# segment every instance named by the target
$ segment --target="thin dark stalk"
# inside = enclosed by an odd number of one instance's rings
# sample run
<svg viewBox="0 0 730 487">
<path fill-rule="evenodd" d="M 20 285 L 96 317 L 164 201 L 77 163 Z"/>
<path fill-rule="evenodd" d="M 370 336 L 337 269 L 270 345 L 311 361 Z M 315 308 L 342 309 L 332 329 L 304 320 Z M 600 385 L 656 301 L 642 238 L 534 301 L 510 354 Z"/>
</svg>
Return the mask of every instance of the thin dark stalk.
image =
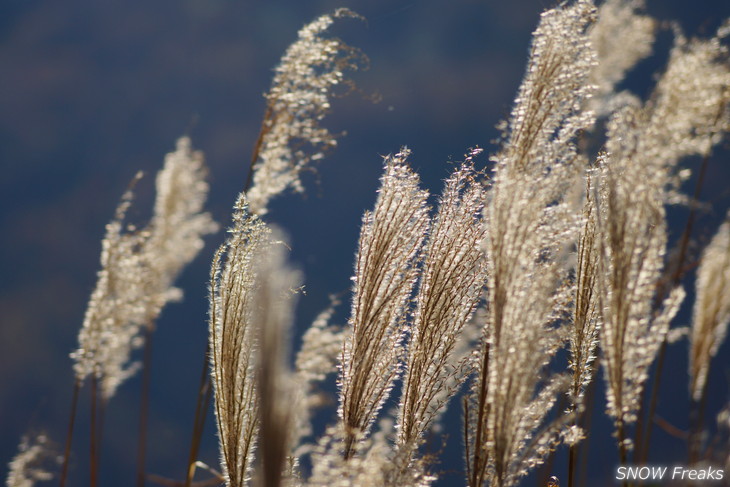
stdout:
<svg viewBox="0 0 730 487">
<path fill-rule="evenodd" d="M 194 420 L 192 437 L 188 459 L 186 476 L 185 487 L 190 487 L 195 470 L 195 464 L 198 453 L 208 409 L 212 398 L 212 389 L 208 372 L 209 364 L 210 344 L 207 343 L 205 351 Z M 249 169 L 243 191 L 244 192 L 248 191 L 253 181 L 254 167 L 256 162 L 259 158 L 264 138 L 269 131 L 272 125 L 271 116 L 273 111 L 270 103 L 268 103 L 259 134 L 252 152 Z"/>
<path fill-rule="evenodd" d="M 722 433 L 721 431 L 716 431 L 711 440 L 709 440 L 707 448 L 702 453 L 705 458 L 710 459 L 714 457 L 715 450 L 719 445 L 723 444 Z"/>
<path fill-rule="evenodd" d="M 348 461 L 354 455 L 355 451 L 355 438 L 354 434 L 350 433 L 346 433 L 345 444 L 343 454 L 343 458 Z"/>
<path fill-rule="evenodd" d="M 490 344 L 484 343 L 485 351 L 482 366 L 482 372 L 480 380 L 480 389 L 478 399 L 476 433 L 473 453 L 474 457 L 471 482 L 469 486 L 474 487 L 483 484 L 485 470 L 481 464 L 484 462 L 480 454 L 483 450 L 482 446 L 483 426 L 484 418 L 488 416 L 487 407 L 487 397 L 489 360 Z"/>
<path fill-rule="evenodd" d="M 79 394 L 81 387 L 81 382 L 77 379 L 75 379 L 73 389 L 71 405 L 71 410 L 68 424 L 62 468 L 60 478 L 60 487 L 65 487 L 67 478 L 74 427 L 75 423 L 75 419 L 78 402 Z"/>
<path fill-rule="evenodd" d="M 626 436 L 624 423 L 622 418 L 617 419 L 617 433 L 619 444 L 619 449 L 620 465 L 623 466 L 627 465 L 628 457 L 626 443 Z M 625 481 L 621 484 L 625 487 L 628 487 L 629 485 L 628 481 Z"/>
<path fill-rule="evenodd" d="M 595 401 L 596 392 L 596 380 L 592 380 L 588 387 L 586 392 L 585 409 L 586 413 L 583 414 L 581 418 L 583 422 L 582 426 L 584 431 L 590 431 L 593 414 L 593 405 Z M 586 480 L 588 472 L 588 467 L 589 449 L 591 436 L 589 433 L 584 440 L 579 445 L 579 450 L 576 455 L 580 459 L 579 480 L 578 485 L 587 485 Z M 595 371 L 597 361 L 593 366 Z"/>
<path fill-rule="evenodd" d="M 648 415 L 639 414 L 636 429 L 636 445 L 637 459 L 642 464 L 647 461 L 654 420 L 664 361 L 667 347 L 666 337 L 660 348 L 657 360 L 657 367 L 654 377 Z M 682 280 L 688 251 L 690 238 L 696 218 L 697 208 L 696 203 L 699 199 L 709 163 L 709 153 L 703 159 L 693 195 L 693 204 L 682 235 L 678 254 L 669 289 L 676 287 Z M 664 288 L 657 296 L 657 309 L 666 292 Z M 645 427 L 645 434 L 642 442 L 641 432 Z M 644 389 L 642 396 L 646 395 L 648 390 Z M 645 402 L 642 397 L 641 405 Z"/>
<path fill-rule="evenodd" d="M 577 452 L 578 445 L 574 444 L 569 447 L 568 473 L 568 487 L 573 487 L 574 483 L 573 482 L 575 471 Z"/>
<path fill-rule="evenodd" d="M 250 162 L 250 165 L 243 191 L 247 192 L 253 182 L 254 166 L 259 158 L 260 152 L 263 145 L 263 141 L 266 135 L 270 130 L 273 123 L 270 119 L 273 111 L 270 103 L 268 103 L 259 134 L 255 143 Z"/>
<path fill-rule="evenodd" d="M 464 395 L 463 402 L 463 413 L 464 423 L 463 438 L 465 449 L 466 478 L 471 480 L 471 465 L 470 461 L 471 457 L 469 437 L 469 427 L 470 423 L 469 412 L 468 397 Z"/>
<path fill-rule="evenodd" d="M 597 369 L 597 362 L 593 362 L 588 366 L 590 367 L 589 374 L 592 378 L 583 392 L 583 394 L 572 406 L 572 411 L 577 413 L 576 414 L 573 424 L 580 427 L 584 431 L 588 431 L 591 417 L 591 409 L 595 392 L 595 384 L 596 380 L 595 376 Z M 580 442 L 569 446 L 568 471 L 568 487 L 574 487 L 575 483 L 576 471 L 578 467 L 578 460 L 580 451 L 585 445 L 585 450 L 583 460 L 586 461 L 587 457 L 587 445 L 590 435 L 585 435 L 585 438 Z M 585 485 L 582 480 L 579 485 Z M 578 397 L 578 390 L 575 397 Z"/>
<path fill-rule="evenodd" d="M 651 421 L 646 421 L 645 417 L 646 412 L 648 388 L 646 386 L 641 392 L 641 397 L 637 414 L 637 420 L 634 437 L 635 456 L 636 464 L 644 464 L 646 460 L 644 456 L 644 430 L 648 436 L 652 428 Z M 658 354 L 657 362 L 651 389 L 656 391 L 662 372 L 666 346 L 668 346 L 665 339 L 661 345 Z M 652 404 L 648 409 L 653 411 L 658 394 L 652 394 L 650 400 Z"/>
<path fill-rule="evenodd" d="M 574 487 L 574 480 L 579 444 L 574 443 L 569 446 L 568 459 L 568 487 Z M 583 418 L 585 409 L 578 409 L 578 406 L 574 404 L 572 407 L 572 411 L 577 414 L 573 422 L 574 426 L 579 426 Z"/>
<path fill-rule="evenodd" d="M 691 400 L 690 419 L 690 428 L 688 440 L 688 454 L 689 464 L 691 465 L 699 461 L 702 448 L 702 435 L 704 419 L 704 413 L 707 397 L 707 385 L 709 381 L 706 380 L 701 393 L 700 400 Z"/>
<path fill-rule="evenodd" d="M 552 448 L 551 450 L 540 468 L 538 476 L 538 487 L 542 487 L 548 485 L 550 480 L 551 474 L 554 468 L 556 455 L 556 451 Z M 564 411 L 566 408 L 566 404 L 568 401 L 567 395 L 563 395 L 560 399 L 557 405 L 557 411 Z"/>
<path fill-rule="evenodd" d="M 206 416 L 210 402 L 211 396 L 210 378 L 208 372 L 210 347 L 208 344 L 205 351 L 199 386 L 198 396 L 195 413 L 192 436 L 186 472 L 185 487 L 190 487 L 195 470 L 195 464 L 199 449 Z"/>
<path fill-rule="evenodd" d="M 657 426 L 658 426 L 668 434 L 676 438 L 686 441 L 688 440 L 689 434 L 688 432 L 682 430 L 670 423 L 659 415 L 657 414 L 655 417 L 655 422 Z"/>
<path fill-rule="evenodd" d="M 91 406 L 90 421 L 90 487 L 97 487 L 98 473 L 98 446 L 97 441 L 98 437 L 97 424 L 98 420 L 97 415 L 98 410 L 97 406 L 98 386 L 98 380 L 96 376 L 92 374 L 90 393 Z"/>
<path fill-rule="evenodd" d="M 642 392 L 642 400 L 638 416 L 639 420 L 636 427 L 635 441 L 635 445 L 637 456 L 637 464 L 645 464 L 648 458 L 648 454 L 652 433 L 654 419 L 656 415 L 656 409 L 658 401 L 658 393 L 661 380 L 666 353 L 667 345 L 666 339 L 662 343 L 658 354 L 657 363 L 652 384 L 648 414 L 644 415 L 646 389 Z M 645 434 L 641 434 L 645 429 Z"/>
<path fill-rule="evenodd" d="M 107 409 L 108 404 L 108 400 L 101 397 L 98 401 L 97 426 L 97 457 L 97 471 L 100 471 L 102 449 L 101 446 L 103 444 L 105 421 L 105 417 Z"/>
<path fill-rule="evenodd" d="M 141 390 L 138 441 L 137 456 L 137 487 L 143 487 L 145 483 L 147 431 L 148 419 L 149 393 L 150 389 L 151 369 L 152 347 L 152 331 L 150 326 L 144 326 L 144 333 L 143 370 Z"/>
<path fill-rule="evenodd" d="M 537 487 L 543 487 L 549 485 L 551 474 L 554 468 L 556 454 L 554 450 L 549 453 L 549 454 L 542 466 L 540 468 L 538 477 L 539 477 Z"/>
<path fill-rule="evenodd" d="M 213 391 L 211 386 L 209 385 L 206 391 L 205 397 L 203 403 L 203 413 L 201 417 L 199 430 L 198 433 L 198 448 L 199 450 L 200 441 L 202 438 L 203 428 L 207 414 L 206 412 L 209 411 L 211 402 L 213 397 Z"/>
</svg>

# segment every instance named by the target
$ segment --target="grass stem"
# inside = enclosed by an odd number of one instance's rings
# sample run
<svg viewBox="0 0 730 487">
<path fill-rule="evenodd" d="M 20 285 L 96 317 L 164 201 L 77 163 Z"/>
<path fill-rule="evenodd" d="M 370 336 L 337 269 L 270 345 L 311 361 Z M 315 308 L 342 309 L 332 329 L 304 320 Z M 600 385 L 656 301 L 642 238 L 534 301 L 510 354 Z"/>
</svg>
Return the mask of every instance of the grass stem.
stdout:
<svg viewBox="0 0 730 487">
<path fill-rule="evenodd" d="M 148 413 L 151 370 L 152 346 L 152 328 L 146 325 L 144 333 L 144 343 L 142 380 L 140 404 L 139 429 L 138 435 L 137 464 L 136 483 L 137 487 L 143 487 L 145 482 L 147 430 L 148 424 Z"/>
<path fill-rule="evenodd" d="M 209 362 L 208 357 L 211 349 L 208 344 L 205 351 L 203 365 L 201 373 L 194 419 L 192 436 L 189 454 L 186 471 L 185 487 L 191 487 L 196 466 L 196 463 L 206 416 L 212 395 L 212 392 L 208 370 Z"/>
<path fill-rule="evenodd" d="M 635 444 L 637 456 L 637 462 L 645 463 L 647 461 L 659 392 L 661 382 L 662 372 L 667 346 L 666 338 L 660 348 L 657 360 L 657 366 L 655 371 L 649 409 L 647 415 L 643 415 L 643 405 L 645 401 L 642 400 L 642 409 L 639 413 L 636 429 L 636 439 Z M 693 204 L 680 240 L 680 245 L 671 279 L 670 290 L 678 285 L 684 276 L 685 262 L 687 258 L 690 238 L 696 217 L 697 209 L 696 201 L 699 201 L 709 162 L 709 153 L 703 159 L 693 195 Z M 666 288 L 657 293 L 656 308 L 668 293 Z M 642 439 L 642 432 L 645 428 L 645 433 Z"/>
<path fill-rule="evenodd" d="M 74 429 L 76 412 L 78 403 L 79 394 L 81 387 L 81 382 L 77 379 L 75 379 L 73 388 L 70 414 L 67 431 L 61 474 L 59 483 L 60 487 L 65 487 L 68 474 L 68 470 L 71 450 L 73 433 Z"/>
<path fill-rule="evenodd" d="M 97 416 L 98 410 L 98 378 L 93 374 L 91 378 L 90 399 L 91 403 L 90 422 L 90 487 L 97 487 L 98 477 L 98 443 L 97 445 L 98 435 L 97 426 L 98 420 Z"/>
</svg>

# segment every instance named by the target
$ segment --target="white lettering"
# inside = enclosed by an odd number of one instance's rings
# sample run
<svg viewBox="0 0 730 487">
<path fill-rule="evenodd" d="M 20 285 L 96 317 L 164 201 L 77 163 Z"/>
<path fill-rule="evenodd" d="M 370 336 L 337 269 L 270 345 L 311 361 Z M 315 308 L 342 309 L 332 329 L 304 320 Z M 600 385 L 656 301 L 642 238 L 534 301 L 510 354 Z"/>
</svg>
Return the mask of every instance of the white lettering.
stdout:
<svg viewBox="0 0 730 487">
<path fill-rule="evenodd" d="M 655 480 L 662 480 L 668 468 L 666 467 L 635 466 L 631 467 L 622 466 L 617 468 L 616 479 L 619 480 L 646 480 L 650 479 Z"/>
<path fill-rule="evenodd" d="M 645 481 L 654 482 L 663 480 L 670 468 L 666 466 L 656 466 L 644 465 L 642 466 L 618 466 L 616 469 L 615 479 L 621 481 L 625 480 L 642 482 Z M 724 470 L 711 466 L 700 468 L 689 468 L 681 466 L 673 466 L 671 470 L 671 480 L 710 481 L 719 481 L 725 479 Z"/>
<path fill-rule="evenodd" d="M 634 480 L 637 478 L 638 472 L 638 468 L 636 467 L 628 467 L 627 472 L 627 479 L 630 480 Z"/>
<path fill-rule="evenodd" d="M 675 466 L 672 471 L 672 480 L 722 480 L 724 477 L 724 470 L 719 469 L 709 466 L 707 468 L 697 469 L 691 469 L 678 466 Z"/>
</svg>

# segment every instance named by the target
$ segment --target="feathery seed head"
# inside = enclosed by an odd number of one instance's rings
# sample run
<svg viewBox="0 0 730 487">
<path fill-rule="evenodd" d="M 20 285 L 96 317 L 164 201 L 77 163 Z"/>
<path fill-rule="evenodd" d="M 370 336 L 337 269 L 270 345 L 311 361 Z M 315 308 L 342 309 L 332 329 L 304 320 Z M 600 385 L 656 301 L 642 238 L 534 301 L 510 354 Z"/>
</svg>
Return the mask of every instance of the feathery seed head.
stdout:
<svg viewBox="0 0 730 487">
<path fill-rule="evenodd" d="M 50 442 L 46 436 L 42 434 L 32 436 L 24 436 L 18 448 L 18 452 L 8 465 L 9 469 L 6 481 L 6 487 L 32 487 L 38 482 L 50 481 L 53 477 L 52 470 L 54 455 L 53 449 Z"/>
<path fill-rule="evenodd" d="M 139 230 L 131 226 L 124 228 L 123 219 L 132 199 L 132 190 L 127 191 L 117 209 L 115 217 L 106 227 L 106 234 L 102 243 L 101 266 L 96 287 L 91 296 L 79 336 L 79 349 L 72 354 L 77 381 L 82 381 L 91 374 L 101 381 L 102 396 L 107 399 L 113 396 L 118 386 L 138 369 L 135 364 L 129 364 L 131 351 L 141 345 L 140 333 L 143 327 L 151 328 L 166 303 L 181 298 L 182 292 L 173 287 L 173 283 L 184 266 L 188 264 L 203 247 L 202 236 L 218 229 L 208 213 L 201 213 L 207 195 L 208 185 L 204 180 L 205 170 L 201 153 L 191 151 L 189 138 L 180 138 L 176 151 L 166 156 L 164 166 L 157 176 L 157 194 L 153 217 L 148 226 Z"/>
<path fill-rule="evenodd" d="M 348 456 L 356 436 L 366 434 L 399 374 L 408 302 L 415 284 L 423 243 L 429 224 L 428 210 L 426 204 L 427 192 L 419 189 L 419 177 L 407 166 L 406 159 L 411 151 L 404 149 L 397 154 L 386 158 L 384 171 L 374 211 L 364 214 L 356 259 L 351 314 L 349 322 L 351 330 L 342 352 L 340 380 L 341 398 L 339 412 L 347 434 L 346 456 Z"/>
<path fill-rule="evenodd" d="M 266 213 L 269 201 L 276 195 L 288 190 L 303 192 L 299 175 L 314 162 L 322 158 L 327 151 L 336 145 L 335 136 L 320 124 L 330 109 L 330 98 L 337 87 L 353 88 L 353 82 L 345 78 L 345 72 L 357 69 L 366 62 L 366 58 L 361 52 L 338 39 L 324 37 L 335 18 L 358 16 L 347 9 L 339 9 L 332 15 L 323 15 L 301 29 L 297 41 L 290 45 L 277 68 L 271 89 L 267 95 L 267 109 L 254 158 L 252 186 L 246 193 L 252 212 L 261 215 Z"/>
<path fill-rule="evenodd" d="M 730 211 L 726 220 L 721 226 L 703 253 L 696 283 L 696 299 L 694 308 L 690 341 L 690 392 L 694 400 L 699 400 L 706 385 L 710 362 L 718 351 L 727 333 L 727 329 L 730 322 Z"/>
</svg>

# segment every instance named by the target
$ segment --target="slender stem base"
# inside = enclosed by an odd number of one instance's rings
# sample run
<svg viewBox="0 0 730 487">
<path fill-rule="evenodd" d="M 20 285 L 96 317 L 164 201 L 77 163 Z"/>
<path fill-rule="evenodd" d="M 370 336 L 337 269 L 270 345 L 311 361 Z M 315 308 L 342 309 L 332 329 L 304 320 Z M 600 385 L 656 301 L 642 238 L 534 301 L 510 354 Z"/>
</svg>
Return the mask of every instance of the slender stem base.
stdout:
<svg viewBox="0 0 730 487">
<path fill-rule="evenodd" d="M 68 470 L 70 457 L 75 420 L 76 413 L 81 385 L 81 383 L 77 378 L 74 382 L 72 397 L 71 410 L 68 425 L 61 474 L 59 483 L 60 487 L 65 487 L 68 474 Z"/>
<path fill-rule="evenodd" d="M 191 486 L 196 467 L 195 463 L 197 458 L 207 413 L 212 397 L 212 391 L 208 369 L 210 348 L 208 344 L 205 351 L 203 365 L 201 373 L 199 389 L 194 419 L 193 430 L 188 460 L 186 474 L 185 487 Z"/>
<path fill-rule="evenodd" d="M 143 371 L 141 391 L 137 456 L 137 464 L 136 483 L 137 487 L 143 487 L 145 483 L 147 430 L 148 426 L 149 393 L 150 389 L 152 346 L 152 328 L 146 325 L 144 335 Z"/>
</svg>

